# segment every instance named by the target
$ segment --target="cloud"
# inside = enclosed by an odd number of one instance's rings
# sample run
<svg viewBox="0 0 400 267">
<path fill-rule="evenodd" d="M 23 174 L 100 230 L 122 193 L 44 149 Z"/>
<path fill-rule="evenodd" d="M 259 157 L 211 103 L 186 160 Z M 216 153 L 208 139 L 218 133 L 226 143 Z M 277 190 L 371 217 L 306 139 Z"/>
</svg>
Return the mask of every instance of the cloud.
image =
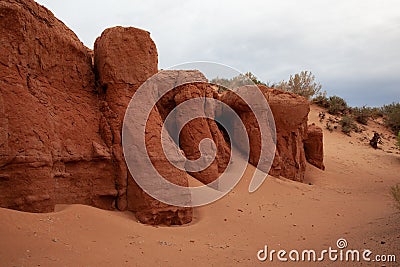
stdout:
<svg viewBox="0 0 400 267">
<path fill-rule="evenodd" d="M 229 65 L 244 72 L 250 71 L 256 74 L 261 80 L 278 82 L 301 70 L 309 70 L 313 72 L 329 94 L 340 93 L 351 103 L 366 103 L 377 106 L 385 101 L 399 101 L 400 67 L 400 12 L 400 2 L 396 0 L 377 1 L 373 0 L 360 1 L 356 0 L 338 1 L 329 0 L 249 1 L 157 1 L 153 0 L 141 1 L 120 0 L 116 1 L 61 1 L 39 0 L 44 4 L 77 33 L 78 37 L 91 48 L 95 39 L 105 28 L 117 25 L 133 26 L 149 30 L 158 47 L 160 68 L 164 68 L 184 62 L 199 60 L 213 61 Z M 377 85 L 380 94 L 374 94 Z"/>
</svg>

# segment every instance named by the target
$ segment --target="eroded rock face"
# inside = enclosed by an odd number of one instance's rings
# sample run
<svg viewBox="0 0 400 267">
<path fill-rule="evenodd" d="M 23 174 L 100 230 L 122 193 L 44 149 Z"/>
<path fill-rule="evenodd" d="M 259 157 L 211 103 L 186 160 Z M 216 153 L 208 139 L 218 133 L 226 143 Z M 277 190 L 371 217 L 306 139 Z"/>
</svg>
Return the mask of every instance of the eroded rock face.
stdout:
<svg viewBox="0 0 400 267">
<path fill-rule="evenodd" d="M 268 119 L 270 119 L 273 126 L 272 116 L 266 116 L 264 121 L 260 121 L 266 129 L 264 140 L 261 140 L 261 136 L 260 125 L 255 115 L 255 114 L 265 114 L 264 105 L 259 105 L 255 102 L 251 104 L 254 105 L 250 108 L 244 99 L 238 96 L 242 96 L 249 100 L 258 98 L 261 96 L 254 91 L 259 89 L 255 86 L 245 86 L 237 88 L 235 92 L 231 91 L 226 91 L 218 97 L 219 99 L 233 109 L 239 116 L 246 129 L 245 134 L 239 124 L 240 122 L 236 121 L 231 125 L 230 125 L 233 136 L 233 146 L 237 147 L 243 154 L 247 149 L 247 143 L 244 138 L 247 134 L 250 147 L 249 155 L 249 162 L 264 172 L 269 172 L 270 162 L 274 157 L 275 150 L 274 135 L 274 128 L 270 126 Z M 261 157 L 262 141 L 266 144 L 264 157 Z M 226 109 L 221 112 L 226 112 Z"/>
<path fill-rule="evenodd" d="M 142 83 L 157 72 L 157 68 L 158 60 L 156 47 L 148 32 L 134 28 L 115 27 L 104 31 L 100 37 L 95 41 L 94 54 L 95 71 L 97 76 L 102 115 L 100 130 L 103 139 L 109 147 L 113 156 L 115 169 L 115 179 L 118 192 L 118 196 L 117 207 L 121 210 L 127 209 L 127 202 L 128 170 L 123 156 L 121 132 L 122 128 L 123 120 L 127 107 L 133 95 Z"/>
<path fill-rule="evenodd" d="M 29 212 L 50 212 L 56 204 L 86 204 L 105 209 L 133 210 L 140 221 L 149 224 L 184 224 L 192 221 L 192 209 L 176 207 L 162 203 L 147 195 L 135 182 L 128 170 L 122 148 L 122 127 L 126 109 L 133 95 L 148 78 L 157 73 L 157 49 L 148 32 L 139 29 L 118 27 L 108 29 L 96 40 L 94 52 L 87 49 L 65 25 L 54 17 L 50 11 L 30 0 L 2 0 L 0 4 L 0 39 L 2 44 L 0 56 L 0 206 Z M 219 96 L 199 71 L 162 71 L 159 77 L 162 82 L 151 85 L 153 90 L 148 99 L 156 103 L 147 121 L 145 139 L 149 158 L 161 175 L 171 182 L 184 187 L 188 186 L 187 174 L 170 164 L 163 151 L 161 141 L 161 128 L 173 109 L 188 100 L 197 99 L 205 102 L 197 111 L 201 116 L 206 115 L 210 118 L 220 117 L 223 112 L 203 99 L 210 98 L 221 100 L 238 112 L 246 127 L 250 141 L 250 163 L 256 165 L 260 159 L 261 139 L 256 120 L 246 105 L 232 91 Z M 270 106 L 275 119 L 277 135 L 277 148 L 270 174 L 300 181 L 304 178 L 306 155 L 308 160 L 318 167 L 323 168 L 322 130 L 315 126 L 307 127 L 308 103 L 305 99 L 296 95 L 260 86 L 263 94 Z M 213 140 L 217 149 L 216 158 L 206 170 L 190 173 L 200 181 L 207 184 L 218 178 L 230 162 L 230 146 L 219 126 L 213 119 L 198 118 L 186 124 L 185 116 L 194 111 L 188 107 L 174 113 L 168 138 L 174 135 L 174 130 L 183 127 L 177 143 L 171 142 L 170 150 L 178 155 L 180 148 L 188 159 L 195 160 L 200 157 L 199 144 L 203 139 Z M 163 86 L 175 86 L 184 83 L 162 97 Z M 143 156 L 138 152 L 135 156 L 139 165 Z M 177 156 L 173 160 L 188 164 Z M 138 103 L 137 110 L 141 110 L 143 103 Z M 242 87 L 247 95 L 252 91 Z M 232 145 L 242 147 L 240 141 Z M 237 129 L 233 124 L 234 135 Z"/>
<path fill-rule="evenodd" d="M 129 175 L 127 192 L 128 198 L 128 209 L 135 212 L 136 216 L 141 222 L 154 225 L 158 224 L 171 225 L 177 225 L 189 223 L 192 219 L 192 208 L 185 208 L 168 205 L 156 200 L 145 193 L 135 182 L 133 178 Z M 137 151 L 134 152 L 134 163 L 135 167 L 140 169 L 145 172 L 149 166 L 143 166 L 142 158 L 148 156 L 152 164 L 159 174 L 170 182 L 183 187 L 188 187 L 188 181 L 186 173 L 174 167 L 165 156 L 162 149 L 161 138 L 161 131 L 163 124 L 161 117 L 156 107 L 154 107 L 149 117 L 146 127 L 145 144 L 146 142 L 147 153 L 141 154 Z M 170 157 L 173 151 L 178 152 L 178 147 L 168 147 Z M 172 161 L 179 164 L 177 157 L 169 159 Z M 189 193 L 185 200 L 189 203 L 191 197 Z M 141 138 L 141 136 L 132 136 L 132 138 Z M 154 177 L 148 177 L 149 180 Z M 157 187 L 156 190 L 162 189 Z"/>
<path fill-rule="evenodd" d="M 32 1 L 17 1 L 5 0 L 0 2 L 0 38 L 1 42 L 0 63 L 0 206 L 31 212 L 48 212 L 53 210 L 55 203 L 75 203 L 91 205 L 106 209 L 112 209 L 117 192 L 114 185 L 113 168 L 108 148 L 98 133 L 100 118 L 98 102 L 94 89 L 95 78 L 92 68 L 92 61 L 89 51 L 65 25 L 54 17 L 51 12 Z"/>
<path fill-rule="evenodd" d="M 269 104 L 275 121 L 276 133 L 276 149 L 274 161 L 269 173 L 274 176 L 281 176 L 298 181 L 303 181 L 306 167 L 306 161 L 304 149 L 304 141 L 307 135 L 307 123 L 310 106 L 306 99 L 297 95 L 274 89 L 270 89 L 264 86 L 259 86 Z M 249 137 L 250 147 L 250 157 L 249 162 L 254 165 L 257 165 L 260 159 L 261 141 L 260 131 L 256 119 L 254 115 L 244 101 L 240 99 L 232 92 L 226 92 L 221 96 L 221 100 L 233 108 L 237 112 L 245 125 Z M 237 90 L 245 90 L 250 93 L 252 91 L 245 88 L 240 88 Z M 237 144 L 240 149 L 241 144 Z"/>
<path fill-rule="evenodd" d="M 208 184 L 216 180 L 225 170 L 230 160 L 230 148 L 224 139 L 223 135 L 214 119 L 216 115 L 215 104 L 206 101 L 205 98 L 214 99 L 215 90 L 207 83 L 207 79 L 198 71 L 182 71 L 163 71 L 157 75 L 162 82 L 159 84 L 165 84 L 172 79 L 171 84 L 180 84 L 184 81 L 199 81 L 190 83 L 183 84 L 170 91 L 161 98 L 157 105 L 162 115 L 164 122 L 168 116 L 172 116 L 172 125 L 166 126 L 172 136 L 179 137 L 173 139 L 179 139 L 179 146 L 183 151 L 187 159 L 193 161 L 199 159 L 201 155 L 199 148 L 200 142 L 205 139 L 209 139 L 214 141 L 216 152 L 215 160 L 204 170 L 197 172 L 190 172 L 191 175 L 203 183 Z M 171 113 L 175 108 L 186 101 L 195 99 L 199 100 L 200 108 L 194 108 L 192 104 L 180 108 Z M 201 117 L 187 122 L 188 116 L 192 117 L 195 115 Z M 212 154 L 206 152 L 213 148 L 205 146 L 206 150 L 205 154 Z M 181 129 L 179 134 L 176 129 Z"/>
<path fill-rule="evenodd" d="M 308 114 L 310 110 L 310 104 L 305 98 L 295 94 L 281 91 L 281 90 L 261 88 L 264 91 L 273 114 L 275 121 L 277 137 L 277 145 L 276 154 L 273 165 L 271 169 L 271 174 L 277 176 L 279 175 L 293 180 L 303 182 L 306 168 L 306 160 L 304 148 L 304 141 L 307 137 L 307 128 Z"/>
<path fill-rule="evenodd" d="M 102 112 L 104 117 L 101 130 L 103 138 L 109 146 L 115 161 L 115 178 L 118 191 L 118 200 L 117 205 L 120 210 L 127 209 L 136 212 L 137 217 L 141 222 L 149 224 L 183 224 L 191 221 L 193 211 L 189 208 L 177 208 L 162 203 L 152 198 L 141 190 L 136 184 L 127 169 L 122 149 L 122 125 L 126 110 L 131 99 L 135 92 L 148 78 L 157 73 L 158 60 L 156 47 L 148 32 L 134 28 L 115 27 L 104 31 L 102 35 L 96 40 L 94 53 L 95 57 L 95 68 L 99 84 L 99 92 L 102 103 Z M 161 137 L 162 120 L 158 109 L 154 108 L 150 115 L 146 130 L 146 143 L 150 158 L 154 166 L 164 177 L 181 186 L 188 186 L 186 174 L 172 166 L 162 152 Z M 146 155 L 136 155 L 141 158 Z M 137 107 L 138 111 L 142 109 Z M 140 136 L 133 137 L 140 138 Z"/>
<path fill-rule="evenodd" d="M 123 156 L 121 142 L 122 120 L 127 106 L 136 89 L 149 77 L 157 72 L 157 50 L 147 32 L 133 28 L 117 28 L 106 30 L 96 43 L 96 71 L 98 87 L 95 83 L 95 74 L 92 64 L 92 51 L 88 50 L 68 28 L 54 17 L 51 12 L 31 1 L 1 1 L 0 6 L 1 41 L 4 45 L 0 57 L 0 193 L 0 206 L 31 212 L 48 212 L 53 210 L 55 204 L 85 204 L 106 209 L 116 208 L 134 210 L 142 222 L 152 224 L 182 224 L 191 221 L 192 210 L 173 207 L 155 201 L 138 188 L 128 173 Z M 156 109 L 150 120 L 149 126 L 156 136 L 162 122 Z M 165 175 L 178 184 L 187 186 L 186 174 L 169 172 Z M 162 169 L 171 170 L 164 164 L 166 160 L 156 158 L 154 164 Z M 150 149 L 159 153 L 160 145 L 149 142 Z"/>
<path fill-rule="evenodd" d="M 306 158 L 309 163 L 315 166 L 320 169 L 325 170 L 325 167 L 323 161 L 324 157 L 323 142 L 323 132 L 322 128 L 319 127 L 314 124 L 308 126 L 308 131 L 307 138 L 304 142 L 304 146 L 305 150 Z"/>
</svg>

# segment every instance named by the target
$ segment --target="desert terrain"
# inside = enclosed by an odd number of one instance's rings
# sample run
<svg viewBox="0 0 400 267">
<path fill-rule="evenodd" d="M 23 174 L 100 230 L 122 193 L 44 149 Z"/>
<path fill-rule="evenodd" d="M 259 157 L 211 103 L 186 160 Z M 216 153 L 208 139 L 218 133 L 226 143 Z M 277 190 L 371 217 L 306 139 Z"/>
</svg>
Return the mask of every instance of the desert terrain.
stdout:
<svg viewBox="0 0 400 267">
<path fill-rule="evenodd" d="M 206 75 L 208 70 L 197 67 L 160 70 L 157 46 L 148 30 L 118 26 L 107 28 L 96 38 L 93 49 L 86 47 L 74 32 L 46 8 L 31 0 L 1 0 L 0 5 L 0 34 L 2 42 L 0 62 L 0 266 L 287 266 L 397 266 L 400 259 L 400 212 L 391 194 L 391 187 L 400 184 L 400 153 L 395 136 L 384 125 L 391 116 L 369 119 L 367 126 L 353 127 L 349 136 L 339 124 L 341 117 L 326 114 L 335 101 L 325 110 L 311 103 L 310 97 L 285 87 L 265 86 L 252 75 L 225 76 L 233 81 L 239 76 L 259 85 L 255 89 L 243 82 L 232 90 L 208 83 L 220 75 Z M 192 204 L 207 194 L 189 194 L 187 187 L 212 183 L 226 171 L 230 180 L 241 174 L 235 168 L 244 165 L 244 175 L 236 187 L 220 200 L 204 206 Z M 248 192 L 258 182 L 251 183 L 255 167 L 265 172 L 265 181 L 254 193 Z M 376 150 L 368 142 L 377 132 L 382 139 Z M 245 159 L 232 157 L 238 151 L 249 156 Z M 333 114 L 350 114 L 353 110 L 347 108 Z M 225 126 L 217 121 L 226 116 L 230 122 Z M 359 253 L 361 261 L 345 261 Z M 230 110 L 236 114 L 236 120 L 226 114 Z M 215 187 L 210 185 L 208 193 L 215 195 Z M 203 146 L 203 140 L 212 141 L 210 145 Z M 195 161 L 209 163 L 202 167 Z M 377 259 L 386 259 L 392 262 L 378 262 Z M 327 115 L 320 121 L 321 111 Z M 216 106 L 217 101 L 226 106 Z"/>
<path fill-rule="evenodd" d="M 268 177 L 259 190 L 249 195 L 247 190 L 250 176 L 254 167 L 249 165 L 244 177 L 229 195 L 210 205 L 195 209 L 193 222 L 185 226 L 169 227 L 143 225 L 129 212 L 106 211 L 83 205 L 59 205 L 55 213 L 39 214 L 26 213 L 0 208 L 0 258 L 1 266 L 202 266 L 277 266 L 318 266 L 399 266 L 395 263 L 331 262 L 327 259 L 322 263 L 280 263 L 276 260 L 263 262 L 258 261 L 256 253 L 267 245 L 271 249 L 299 250 L 306 249 L 323 250 L 330 246 L 336 248 L 337 239 L 345 238 L 349 249 L 369 249 L 375 254 L 400 256 L 400 215 L 390 194 L 390 187 L 400 182 L 400 156 L 394 145 L 394 139 L 383 140 L 382 149 L 375 150 L 360 139 L 365 135 L 369 137 L 374 130 L 390 137 L 389 132 L 377 123 L 371 121 L 364 134 L 352 134 L 351 138 L 338 131 L 331 132 L 324 130 L 325 172 L 307 164 L 305 184 L 281 178 Z M 312 105 L 309 120 L 324 128 L 318 117 L 321 108 Z"/>
</svg>

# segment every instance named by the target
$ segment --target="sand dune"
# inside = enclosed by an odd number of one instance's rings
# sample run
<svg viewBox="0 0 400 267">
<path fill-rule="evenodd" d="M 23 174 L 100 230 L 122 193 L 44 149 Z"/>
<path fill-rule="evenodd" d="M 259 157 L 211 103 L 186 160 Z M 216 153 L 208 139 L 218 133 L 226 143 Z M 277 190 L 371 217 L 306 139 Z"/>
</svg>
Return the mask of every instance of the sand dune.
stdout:
<svg viewBox="0 0 400 267">
<path fill-rule="evenodd" d="M 279 266 L 278 262 L 259 262 L 256 253 L 266 245 L 275 250 L 310 249 L 321 250 L 331 246 L 335 248 L 338 238 L 345 238 L 350 249 L 369 249 L 378 254 L 396 254 L 400 261 L 400 214 L 395 208 L 390 193 L 390 187 L 400 182 L 400 156 L 397 149 L 393 149 L 394 139 L 384 140 L 383 149 L 373 150 L 366 141 L 361 141 L 364 135 L 371 135 L 373 130 L 390 135 L 380 124 L 371 122 L 366 132 L 348 137 L 338 131 L 331 133 L 324 130 L 326 172 L 307 165 L 306 183 L 302 184 L 288 180 L 268 177 L 260 189 L 254 193 L 248 193 L 248 187 L 254 167 L 248 166 L 246 173 L 236 188 L 226 197 L 210 205 L 195 209 L 195 219 L 191 224 L 179 227 L 153 227 L 139 224 L 131 213 L 111 212 L 81 205 L 57 206 L 57 212 L 49 214 L 32 214 L 0 209 L 0 266 L 186 266 L 190 264 L 194 266 L 230 266 L 234 265 L 251 266 Z M 326 260 L 323 264 L 313 263 L 320 266 L 399 266 L 395 264 L 359 263 L 346 263 L 330 262 Z M 310 121 L 322 126 L 318 119 L 319 108 L 312 107 Z M 310 266 L 310 263 L 281 263 L 282 266 Z"/>
</svg>

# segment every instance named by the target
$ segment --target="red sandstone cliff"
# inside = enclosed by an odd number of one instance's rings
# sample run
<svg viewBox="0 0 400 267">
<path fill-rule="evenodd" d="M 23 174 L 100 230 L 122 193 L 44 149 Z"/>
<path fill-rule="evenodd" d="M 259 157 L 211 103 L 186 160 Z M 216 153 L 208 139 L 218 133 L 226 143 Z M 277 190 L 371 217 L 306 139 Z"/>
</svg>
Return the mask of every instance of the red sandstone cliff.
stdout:
<svg viewBox="0 0 400 267">
<path fill-rule="evenodd" d="M 94 92 L 95 82 L 90 53 L 71 30 L 53 16 L 51 12 L 31 1 L 0 1 L 0 37 L 2 45 L 0 55 L 0 139 L 0 206 L 26 211 L 41 212 L 52 211 L 55 203 L 82 203 L 112 210 L 117 193 L 114 183 L 112 160 L 108 148 L 98 133 L 100 118 L 98 97 Z"/>
<path fill-rule="evenodd" d="M 148 32 L 134 28 L 117 27 L 105 30 L 95 43 L 93 66 L 93 52 L 87 49 L 69 29 L 48 10 L 30 0 L 2 0 L 0 4 L 0 37 L 2 45 L 0 56 L 0 206 L 24 211 L 41 212 L 52 211 L 55 204 L 86 204 L 105 209 L 133 210 L 140 221 L 150 224 L 185 224 L 192 220 L 192 209 L 175 207 L 160 202 L 150 197 L 137 186 L 127 169 L 121 145 L 121 129 L 126 108 L 131 98 L 143 82 L 156 73 L 158 60 L 156 47 Z M 299 181 L 303 181 L 307 158 L 312 164 L 323 169 L 323 154 L 322 131 L 312 126 L 307 126 L 309 103 L 302 97 L 281 91 L 260 87 L 270 106 L 275 119 L 277 135 L 277 148 L 270 174 Z M 146 129 L 146 143 L 152 163 L 167 180 L 182 186 L 188 186 L 187 174 L 173 167 L 162 153 L 161 141 L 161 128 L 169 112 L 178 105 L 190 99 L 205 97 L 219 99 L 231 106 L 238 113 L 245 125 L 250 139 L 250 163 L 255 164 L 260 160 L 260 137 L 255 118 L 231 91 L 219 96 L 199 71 L 167 71 L 162 73 L 166 82 L 175 83 L 187 76 L 199 77 L 199 83 L 181 85 L 160 99 L 150 115 Z M 206 170 L 190 174 L 203 183 L 214 181 L 225 169 L 230 160 L 230 148 L 216 122 L 209 119 L 197 119 L 184 126 L 182 114 L 176 113 L 173 127 L 183 126 L 179 146 L 188 159 L 194 160 L 199 157 L 198 144 L 205 138 L 214 140 L 217 150 L 216 158 Z M 205 105 L 201 113 L 213 117 L 218 112 L 211 106 Z M 240 147 L 240 143 L 232 145 Z"/>
</svg>

